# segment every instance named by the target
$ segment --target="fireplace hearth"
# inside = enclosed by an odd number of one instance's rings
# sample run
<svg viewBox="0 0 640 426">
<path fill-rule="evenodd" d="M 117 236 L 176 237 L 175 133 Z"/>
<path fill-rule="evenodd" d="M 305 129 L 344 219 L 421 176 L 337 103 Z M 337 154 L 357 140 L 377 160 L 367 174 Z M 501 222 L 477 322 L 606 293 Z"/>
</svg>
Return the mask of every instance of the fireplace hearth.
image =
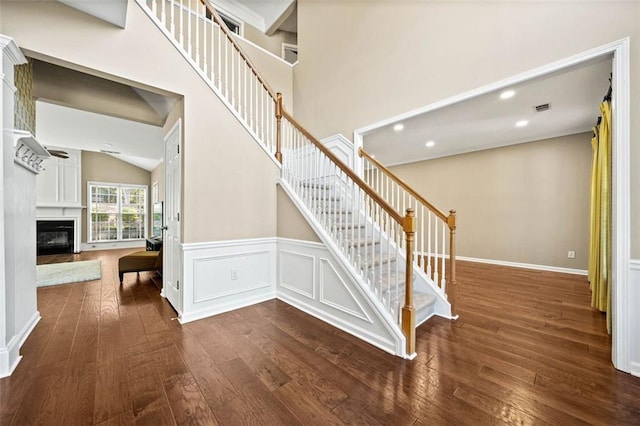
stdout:
<svg viewBox="0 0 640 426">
<path fill-rule="evenodd" d="M 38 220 L 36 233 L 37 237 L 37 255 L 61 254 L 74 252 L 74 220 Z"/>
</svg>

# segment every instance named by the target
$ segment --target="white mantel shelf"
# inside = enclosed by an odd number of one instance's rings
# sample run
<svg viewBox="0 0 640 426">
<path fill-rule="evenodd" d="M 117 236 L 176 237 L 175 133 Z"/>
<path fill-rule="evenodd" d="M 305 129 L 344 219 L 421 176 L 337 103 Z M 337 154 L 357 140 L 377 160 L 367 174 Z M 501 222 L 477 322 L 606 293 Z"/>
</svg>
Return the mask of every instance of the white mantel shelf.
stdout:
<svg viewBox="0 0 640 426">
<path fill-rule="evenodd" d="M 13 144 L 15 152 L 14 162 L 28 170 L 36 174 L 43 170 L 42 162 L 46 159 L 51 157 L 50 153 L 40 144 L 30 132 L 18 130 L 13 130 Z"/>
</svg>

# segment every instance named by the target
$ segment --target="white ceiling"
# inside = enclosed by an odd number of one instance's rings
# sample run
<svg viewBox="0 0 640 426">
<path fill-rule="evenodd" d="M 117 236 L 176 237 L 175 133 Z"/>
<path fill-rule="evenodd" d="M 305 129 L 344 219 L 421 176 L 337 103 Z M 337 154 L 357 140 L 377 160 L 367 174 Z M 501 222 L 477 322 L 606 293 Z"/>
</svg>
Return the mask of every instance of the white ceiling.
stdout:
<svg viewBox="0 0 640 426">
<path fill-rule="evenodd" d="M 280 29 L 292 32 L 297 32 L 296 6 L 297 0 L 209 0 L 216 8 L 234 16 L 239 19 L 257 28 L 267 35 L 272 35 L 276 30 Z"/>
<path fill-rule="evenodd" d="M 114 151 L 122 153 L 112 156 L 147 170 L 151 171 L 162 161 L 163 153 L 163 136 L 162 127 L 142 123 L 38 101 L 36 101 L 36 137 L 42 145 L 98 152 L 102 150 Z"/>
<path fill-rule="evenodd" d="M 127 0 L 93 0 L 89 1 L 85 0 L 57 0 L 59 2 L 113 24 L 125 29 L 127 9 Z"/>
<path fill-rule="evenodd" d="M 412 116 L 385 126 L 364 135 L 363 141 L 364 149 L 386 165 L 395 165 L 431 159 L 469 152 L 589 131 L 595 125 L 599 112 L 598 107 L 609 87 L 609 78 L 612 68 L 611 57 L 587 63 L 515 85 L 505 89 L 515 90 L 515 95 L 509 99 L 501 99 L 500 94 L 503 90 L 486 94 L 436 110 Z M 544 112 L 536 112 L 534 106 L 550 103 L 551 108 Z M 520 120 L 528 120 L 528 126 L 516 128 L 515 123 Z M 393 131 L 393 125 L 400 122 L 404 125 L 403 131 Z M 432 148 L 425 147 L 427 140 L 435 143 Z"/>
</svg>

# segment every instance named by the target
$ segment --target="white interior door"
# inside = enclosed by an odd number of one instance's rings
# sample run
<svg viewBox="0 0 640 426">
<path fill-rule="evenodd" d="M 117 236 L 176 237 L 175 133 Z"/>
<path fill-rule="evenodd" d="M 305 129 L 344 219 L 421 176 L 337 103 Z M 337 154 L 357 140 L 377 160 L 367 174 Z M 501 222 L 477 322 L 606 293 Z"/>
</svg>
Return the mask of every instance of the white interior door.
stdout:
<svg viewBox="0 0 640 426">
<path fill-rule="evenodd" d="M 162 294 L 180 315 L 182 310 L 181 301 L 181 287 L 180 283 L 181 277 L 180 228 L 181 173 L 180 147 L 181 143 L 181 119 L 174 126 L 165 138 L 165 153 L 164 157 L 165 175 L 164 229 L 163 244 L 163 287 Z"/>
</svg>

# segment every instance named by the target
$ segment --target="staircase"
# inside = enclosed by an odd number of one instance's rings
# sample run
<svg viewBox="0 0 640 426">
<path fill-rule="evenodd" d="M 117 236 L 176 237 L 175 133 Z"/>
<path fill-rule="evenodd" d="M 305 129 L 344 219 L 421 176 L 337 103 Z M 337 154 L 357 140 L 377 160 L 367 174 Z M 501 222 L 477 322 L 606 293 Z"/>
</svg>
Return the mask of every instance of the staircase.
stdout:
<svg viewBox="0 0 640 426">
<path fill-rule="evenodd" d="M 281 168 L 281 185 L 332 254 L 350 274 L 388 325 L 402 333 L 405 349 L 399 354 L 411 359 L 415 354 L 415 327 L 434 315 L 452 318 L 452 292 L 455 288 L 455 212 L 444 215 L 364 151 L 360 150 L 362 174 L 357 173 L 338 159 L 330 150 L 303 128 L 283 107 L 282 97 L 270 88 L 211 6 L 198 0 L 135 0 L 143 9 L 259 144 Z"/>
</svg>

